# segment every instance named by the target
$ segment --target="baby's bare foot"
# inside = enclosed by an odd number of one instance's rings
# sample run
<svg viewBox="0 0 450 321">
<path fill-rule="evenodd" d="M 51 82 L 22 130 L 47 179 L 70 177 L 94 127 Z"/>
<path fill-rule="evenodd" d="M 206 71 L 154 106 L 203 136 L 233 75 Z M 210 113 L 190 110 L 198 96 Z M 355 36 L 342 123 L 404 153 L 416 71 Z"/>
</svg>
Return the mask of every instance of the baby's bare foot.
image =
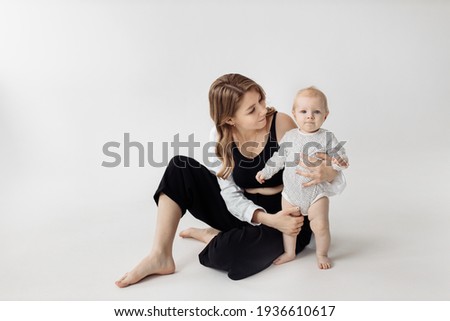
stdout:
<svg viewBox="0 0 450 321">
<path fill-rule="evenodd" d="M 118 287 L 122 288 L 136 283 L 148 276 L 153 275 L 164 275 L 171 274 L 175 272 L 175 265 L 174 261 L 172 257 L 167 258 L 163 256 L 151 254 L 143 259 L 136 267 L 129 272 L 125 274 L 122 278 L 115 282 Z"/>
<path fill-rule="evenodd" d="M 294 260 L 295 256 L 295 253 L 290 253 L 286 252 L 284 253 L 276 259 L 274 260 L 273 264 L 278 265 Z"/>
<path fill-rule="evenodd" d="M 220 231 L 216 229 L 212 228 L 192 228 L 192 227 L 182 231 L 179 235 L 184 238 L 192 238 L 198 240 L 207 244 L 211 241 L 211 239 L 215 237 Z"/>
<path fill-rule="evenodd" d="M 319 269 L 330 269 L 332 265 L 331 264 L 331 260 L 327 257 L 329 256 L 323 255 L 318 255 L 316 256 Z"/>
</svg>

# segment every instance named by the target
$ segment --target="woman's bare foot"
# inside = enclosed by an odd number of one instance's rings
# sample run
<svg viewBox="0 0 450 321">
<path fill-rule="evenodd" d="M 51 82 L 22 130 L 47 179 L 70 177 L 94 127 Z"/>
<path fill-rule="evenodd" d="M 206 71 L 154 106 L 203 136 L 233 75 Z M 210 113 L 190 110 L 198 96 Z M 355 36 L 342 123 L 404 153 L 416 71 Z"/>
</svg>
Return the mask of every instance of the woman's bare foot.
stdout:
<svg viewBox="0 0 450 321">
<path fill-rule="evenodd" d="M 331 261 L 328 257 L 327 255 L 318 255 L 316 256 L 319 269 L 330 269 L 332 265 L 331 266 Z"/>
<path fill-rule="evenodd" d="M 174 261 L 172 257 L 165 257 L 161 255 L 154 255 L 150 254 L 150 255 L 146 257 L 133 269 L 129 272 L 125 274 L 122 278 L 115 282 L 118 287 L 122 288 L 136 283 L 148 276 L 153 275 L 164 275 L 171 274 L 175 272 L 175 265 Z"/>
<path fill-rule="evenodd" d="M 205 243 L 208 244 L 220 231 L 216 229 L 212 228 L 192 228 L 192 227 L 185 230 L 181 231 L 179 235 L 183 238 L 192 238 Z"/>
<path fill-rule="evenodd" d="M 276 259 L 274 260 L 273 264 L 278 265 L 291 261 L 295 258 L 295 253 L 291 253 L 285 252 L 283 254 Z"/>
</svg>

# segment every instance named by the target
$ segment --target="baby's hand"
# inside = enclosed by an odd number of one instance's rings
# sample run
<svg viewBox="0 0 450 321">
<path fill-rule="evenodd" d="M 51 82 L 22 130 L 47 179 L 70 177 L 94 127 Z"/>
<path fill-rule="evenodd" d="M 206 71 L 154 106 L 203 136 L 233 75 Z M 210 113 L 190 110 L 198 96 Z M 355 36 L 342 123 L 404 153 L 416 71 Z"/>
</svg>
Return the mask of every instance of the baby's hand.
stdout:
<svg viewBox="0 0 450 321">
<path fill-rule="evenodd" d="M 339 167 L 341 169 L 345 169 L 349 167 L 349 164 L 348 159 L 339 157 L 340 156 L 337 156 L 332 158 L 332 164 L 334 165 L 336 165 L 332 167 L 334 168 L 335 166 Z"/>
<path fill-rule="evenodd" d="M 257 177 L 255 177 L 257 181 L 261 184 L 263 184 L 265 181 L 264 176 L 262 172 L 263 171 L 259 171 L 256 176 Z"/>
</svg>

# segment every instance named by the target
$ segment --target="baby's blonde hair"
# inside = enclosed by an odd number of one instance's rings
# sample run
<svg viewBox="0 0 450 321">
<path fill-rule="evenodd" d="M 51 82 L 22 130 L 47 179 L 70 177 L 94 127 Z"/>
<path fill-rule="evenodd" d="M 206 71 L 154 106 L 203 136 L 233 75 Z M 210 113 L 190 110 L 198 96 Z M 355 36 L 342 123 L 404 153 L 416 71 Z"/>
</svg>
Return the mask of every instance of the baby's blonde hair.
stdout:
<svg viewBox="0 0 450 321">
<path fill-rule="evenodd" d="M 305 88 L 298 91 L 294 99 L 292 110 L 293 111 L 295 110 L 296 106 L 295 104 L 297 99 L 299 96 L 314 97 L 318 97 L 322 100 L 323 106 L 326 112 L 329 112 L 327 101 L 327 99 L 324 93 L 320 90 L 313 86 L 309 87 Z"/>
</svg>

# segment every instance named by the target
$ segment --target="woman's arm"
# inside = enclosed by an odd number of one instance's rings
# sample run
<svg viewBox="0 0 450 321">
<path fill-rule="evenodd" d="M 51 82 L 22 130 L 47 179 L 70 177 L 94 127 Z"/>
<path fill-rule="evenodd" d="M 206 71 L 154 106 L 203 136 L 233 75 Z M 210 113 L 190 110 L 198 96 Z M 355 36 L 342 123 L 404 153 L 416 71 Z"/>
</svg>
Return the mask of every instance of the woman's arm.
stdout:
<svg viewBox="0 0 450 321">
<path fill-rule="evenodd" d="M 231 175 L 226 179 L 218 179 L 221 190 L 221 194 L 229 211 L 237 218 L 253 225 L 258 225 L 262 224 L 276 229 L 286 234 L 297 235 L 300 231 L 303 221 L 303 216 L 300 216 L 299 209 L 293 208 L 286 210 L 282 210 L 275 214 L 268 214 L 262 207 L 255 205 L 252 201 L 247 199 L 243 194 L 243 190 L 235 183 Z M 209 152 L 209 162 L 208 167 L 212 173 L 216 174 L 222 166 L 221 162 L 215 155 L 215 148 L 211 145 Z M 210 133 L 210 142 L 216 142 L 216 131 L 214 127 Z"/>
<path fill-rule="evenodd" d="M 240 220 L 247 222 L 253 225 L 258 225 L 262 223 L 253 221 L 253 216 L 256 211 L 265 212 L 265 211 L 262 207 L 258 206 L 244 196 L 244 192 L 234 181 L 232 175 L 231 175 L 226 179 L 217 178 L 221 190 L 221 194 L 230 213 Z M 206 164 L 209 170 L 216 175 L 222 165 L 221 161 L 217 157 L 215 153 L 215 145 L 212 144 L 208 152 L 208 164 Z M 217 133 L 215 128 L 213 128 L 210 133 L 210 142 L 217 142 Z"/>
</svg>

